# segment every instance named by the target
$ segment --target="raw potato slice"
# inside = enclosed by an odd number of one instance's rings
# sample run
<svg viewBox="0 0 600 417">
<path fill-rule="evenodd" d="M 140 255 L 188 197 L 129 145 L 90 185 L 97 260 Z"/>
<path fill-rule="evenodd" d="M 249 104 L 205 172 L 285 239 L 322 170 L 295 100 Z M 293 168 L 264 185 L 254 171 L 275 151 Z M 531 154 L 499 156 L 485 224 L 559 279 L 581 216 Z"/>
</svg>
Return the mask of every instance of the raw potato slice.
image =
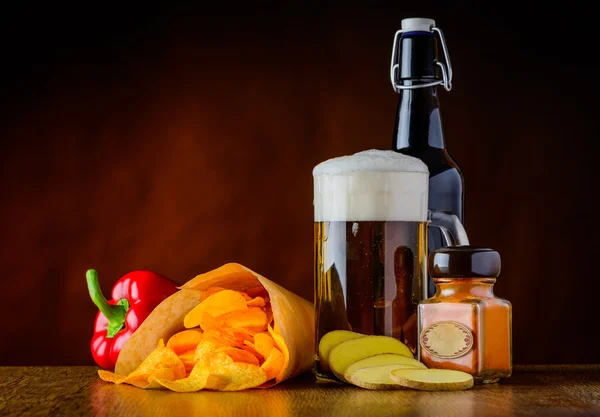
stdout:
<svg viewBox="0 0 600 417">
<path fill-rule="evenodd" d="M 442 390 L 445 391 L 470 389 L 474 383 L 473 377 L 469 374 L 464 372 L 453 370 L 436 369 L 416 370 L 397 369 L 390 371 L 391 379 L 402 386 L 419 390 L 434 391 Z"/>
<path fill-rule="evenodd" d="M 345 377 L 347 381 L 354 385 L 364 388 L 374 390 L 405 389 L 405 387 L 400 385 L 390 378 L 390 371 L 398 369 L 420 369 L 409 365 L 392 364 L 392 365 L 375 366 L 373 367 L 354 369 L 352 373 L 346 372 Z"/>
<path fill-rule="evenodd" d="M 422 363 L 415 359 L 396 354 L 379 354 L 357 361 L 348 367 L 345 372 L 344 376 L 348 381 L 348 375 L 353 374 L 357 369 L 387 365 L 398 365 L 402 367 L 406 366 L 419 369 L 427 369 L 427 367 Z"/>
<path fill-rule="evenodd" d="M 413 358 L 412 353 L 408 347 L 397 339 L 386 336 L 365 336 L 345 341 L 334 347 L 329 354 L 329 365 L 335 376 L 345 382 L 344 375 L 348 367 L 358 361 L 382 353 L 393 353 Z"/>
<path fill-rule="evenodd" d="M 333 348 L 343 342 L 353 339 L 366 336 L 364 334 L 343 330 L 336 330 L 327 333 L 321 338 L 318 346 L 319 362 L 321 368 L 323 372 L 327 372 L 330 370 L 328 357 Z"/>
</svg>

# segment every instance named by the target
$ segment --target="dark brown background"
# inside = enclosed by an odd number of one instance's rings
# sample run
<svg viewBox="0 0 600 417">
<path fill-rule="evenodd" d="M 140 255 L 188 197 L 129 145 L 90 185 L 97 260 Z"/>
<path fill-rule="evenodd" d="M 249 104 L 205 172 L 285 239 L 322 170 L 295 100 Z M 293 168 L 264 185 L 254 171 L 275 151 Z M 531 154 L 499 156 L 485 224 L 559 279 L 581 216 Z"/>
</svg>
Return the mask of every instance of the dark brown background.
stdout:
<svg viewBox="0 0 600 417">
<path fill-rule="evenodd" d="M 435 18 L 446 35 L 455 71 L 453 92 L 440 94 L 448 148 L 463 170 L 466 181 L 466 224 L 472 243 L 500 250 L 504 264 L 496 292 L 514 303 L 514 357 L 516 363 L 599 363 L 600 351 L 590 335 L 597 331 L 597 277 L 592 273 L 599 240 L 595 233 L 593 197 L 598 190 L 594 151 L 597 134 L 593 25 L 584 23 L 588 10 L 543 7 L 526 10 L 504 2 L 488 11 L 476 7 L 436 4 L 412 8 L 401 2 L 372 2 L 369 8 L 298 5 L 269 7 L 258 4 L 217 10 L 203 8 L 62 10 L 32 8 L 6 14 L 0 39 L 3 54 L 0 230 L 3 236 L 2 251 L 0 364 L 93 364 L 88 347 L 96 309 L 88 298 L 84 277 L 87 268 L 97 268 L 106 294 L 118 276 L 137 268 L 158 270 L 180 283 L 231 260 L 245 264 L 307 298 L 313 296 L 312 167 L 324 159 L 368 148 L 390 148 L 397 97 L 389 85 L 388 70 L 392 37 L 402 18 L 419 15 Z"/>
</svg>

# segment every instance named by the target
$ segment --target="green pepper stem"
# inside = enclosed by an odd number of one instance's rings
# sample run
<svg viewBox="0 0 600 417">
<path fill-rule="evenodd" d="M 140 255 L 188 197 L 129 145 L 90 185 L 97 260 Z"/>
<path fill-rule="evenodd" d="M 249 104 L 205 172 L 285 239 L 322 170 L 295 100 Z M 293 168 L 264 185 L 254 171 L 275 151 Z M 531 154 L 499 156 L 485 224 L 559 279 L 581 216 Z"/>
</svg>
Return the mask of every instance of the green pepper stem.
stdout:
<svg viewBox="0 0 600 417">
<path fill-rule="evenodd" d="M 97 271 L 91 269 L 86 272 L 87 284 L 90 296 L 93 302 L 104 316 L 105 316 L 109 323 L 108 328 L 108 333 L 107 337 L 112 337 L 123 327 L 126 311 L 127 309 L 121 304 L 113 305 L 109 304 L 103 294 L 99 284 Z"/>
</svg>

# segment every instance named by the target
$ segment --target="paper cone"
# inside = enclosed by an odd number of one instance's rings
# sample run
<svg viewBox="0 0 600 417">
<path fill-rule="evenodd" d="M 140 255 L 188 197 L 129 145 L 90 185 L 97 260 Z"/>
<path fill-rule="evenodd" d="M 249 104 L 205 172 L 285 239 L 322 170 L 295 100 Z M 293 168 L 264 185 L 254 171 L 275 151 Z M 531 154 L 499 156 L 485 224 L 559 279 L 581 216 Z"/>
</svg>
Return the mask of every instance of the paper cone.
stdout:
<svg viewBox="0 0 600 417">
<path fill-rule="evenodd" d="M 257 273 L 239 264 L 230 263 L 208 272 L 197 276 L 182 286 L 179 291 L 166 299 L 157 306 L 125 344 L 120 352 L 114 373 L 127 375 L 137 368 L 141 363 L 156 347 L 159 339 L 167 340 L 174 334 L 185 329 L 183 325 L 183 320 L 187 313 L 200 303 L 200 292 L 211 287 L 221 287 L 237 291 L 243 291 L 262 285 L 269 294 L 276 330 L 281 336 L 285 345 L 282 350 L 285 357 L 285 366 L 276 378 L 277 383 L 298 375 L 310 369 L 314 363 L 315 335 L 314 308 L 313 304 Z"/>
</svg>

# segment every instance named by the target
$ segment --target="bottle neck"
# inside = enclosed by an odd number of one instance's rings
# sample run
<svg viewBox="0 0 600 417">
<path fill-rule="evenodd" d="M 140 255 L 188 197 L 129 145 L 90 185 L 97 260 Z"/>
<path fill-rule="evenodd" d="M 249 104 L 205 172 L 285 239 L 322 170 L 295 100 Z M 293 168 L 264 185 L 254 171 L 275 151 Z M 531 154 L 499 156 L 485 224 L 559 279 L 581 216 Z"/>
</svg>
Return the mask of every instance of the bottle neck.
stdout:
<svg viewBox="0 0 600 417">
<path fill-rule="evenodd" d="M 396 116 L 393 149 L 397 151 L 402 150 L 432 148 L 444 149 L 444 140 L 437 93 L 437 86 L 420 88 L 400 90 Z M 436 39 L 431 32 L 411 32 L 404 35 L 400 41 L 399 78 L 404 85 L 424 84 L 436 80 L 438 71 L 435 63 L 438 59 Z"/>
<path fill-rule="evenodd" d="M 445 149 L 445 144 L 436 87 L 429 87 L 410 90 L 401 90 L 398 104 L 395 124 L 393 148 L 396 151 L 410 149 L 436 148 L 441 149 Z"/>
<path fill-rule="evenodd" d="M 496 281 L 496 278 L 462 278 L 458 279 L 448 278 L 438 278 L 433 280 L 436 286 L 436 297 L 456 297 L 465 298 L 469 297 L 482 298 L 489 298 L 494 296 L 493 290 L 493 286 Z"/>
</svg>

